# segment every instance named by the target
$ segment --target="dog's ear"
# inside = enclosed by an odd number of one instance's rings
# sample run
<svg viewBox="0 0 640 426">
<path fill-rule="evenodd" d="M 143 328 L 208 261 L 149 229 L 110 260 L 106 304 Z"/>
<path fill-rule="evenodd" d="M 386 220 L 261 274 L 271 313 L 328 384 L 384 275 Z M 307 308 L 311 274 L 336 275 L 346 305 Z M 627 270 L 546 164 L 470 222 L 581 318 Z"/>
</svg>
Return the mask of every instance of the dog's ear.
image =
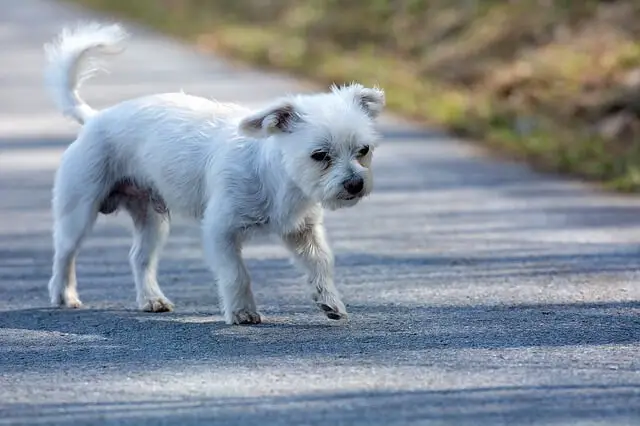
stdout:
<svg viewBox="0 0 640 426">
<path fill-rule="evenodd" d="M 368 88 L 356 83 L 352 83 L 353 84 L 345 86 L 338 88 L 336 85 L 332 88 L 334 92 L 341 92 L 346 96 L 352 98 L 356 103 L 367 115 L 373 119 L 377 118 L 383 110 L 386 104 L 385 92 L 379 88 Z"/>
<path fill-rule="evenodd" d="M 259 111 L 244 118 L 239 124 L 239 129 L 240 133 L 246 136 L 258 138 L 265 138 L 271 135 L 279 133 L 292 133 L 294 129 L 295 124 L 302 120 L 294 105 L 287 101 L 283 101 L 272 106 Z"/>
<path fill-rule="evenodd" d="M 381 89 L 375 88 L 363 88 L 358 95 L 360 104 L 367 114 L 372 118 L 376 118 L 380 115 L 384 108 L 386 104 L 385 92 Z"/>
</svg>

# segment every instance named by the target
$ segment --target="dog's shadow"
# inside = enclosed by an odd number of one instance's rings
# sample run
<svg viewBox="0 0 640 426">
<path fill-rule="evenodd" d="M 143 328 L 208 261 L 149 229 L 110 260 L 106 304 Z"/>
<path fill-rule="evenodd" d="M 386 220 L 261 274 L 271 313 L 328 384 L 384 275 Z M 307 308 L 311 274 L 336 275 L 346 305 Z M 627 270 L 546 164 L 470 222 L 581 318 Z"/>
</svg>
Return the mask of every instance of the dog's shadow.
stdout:
<svg viewBox="0 0 640 426">
<path fill-rule="evenodd" d="M 265 312 L 263 324 L 252 326 L 228 326 L 216 312 L 177 312 L 158 314 L 118 309 L 31 309 L 0 312 L 0 338 L 3 342 L 0 371 L 38 371 L 51 368 L 138 368 L 143 365 L 146 370 L 166 368 L 175 363 L 203 363 L 214 362 L 218 365 L 277 363 L 283 359 L 347 359 L 409 365 L 425 365 L 441 359 L 431 355 L 442 350 L 478 348 L 490 349 L 633 344 L 640 342 L 640 330 L 636 313 L 640 306 L 637 302 L 514 305 L 510 306 L 433 306 L 413 307 L 393 305 L 358 305 L 349 307 L 351 318 L 347 321 L 330 321 L 319 313 L 296 308 L 289 313 Z M 478 367 L 492 368 L 491 364 Z M 424 356 L 415 357 L 418 351 Z"/>
<path fill-rule="evenodd" d="M 291 341 L 295 350 L 300 350 L 295 344 L 305 344 L 321 332 L 343 326 L 344 322 L 327 320 L 319 311 L 310 321 L 296 322 L 285 316 L 266 314 L 263 324 L 251 326 L 233 326 L 225 324 L 220 315 L 206 312 L 194 312 L 146 313 L 131 309 L 99 309 L 83 308 L 77 309 L 33 308 L 0 312 L 0 340 L 4 341 L 3 358 L 0 369 L 7 370 L 51 367 L 60 363 L 74 365 L 155 363 L 162 364 L 174 361 L 205 361 L 213 359 L 221 362 L 254 356 L 259 354 L 282 353 L 279 348 Z"/>
</svg>

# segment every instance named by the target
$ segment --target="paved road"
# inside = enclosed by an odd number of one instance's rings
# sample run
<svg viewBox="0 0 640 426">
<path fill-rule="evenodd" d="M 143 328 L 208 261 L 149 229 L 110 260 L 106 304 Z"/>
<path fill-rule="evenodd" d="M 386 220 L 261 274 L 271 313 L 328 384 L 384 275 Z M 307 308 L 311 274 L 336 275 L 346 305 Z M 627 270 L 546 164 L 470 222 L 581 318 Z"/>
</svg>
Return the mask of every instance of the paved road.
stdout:
<svg viewBox="0 0 640 426">
<path fill-rule="evenodd" d="M 328 215 L 329 233 L 337 254 L 338 283 L 352 312 L 349 324 L 330 323 L 312 306 L 300 274 L 291 267 L 281 246 L 259 240 L 246 251 L 265 325 L 237 329 L 224 325 L 217 309 L 216 293 L 200 253 L 197 227 L 177 221 L 160 270 L 164 290 L 178 304 L 176 313 L 148 315 L 135 310 L 133 285 L 127 262 L 129 241 L 128 222 L 123 216 L 100 221 L 78 260 L 79 286 L 86 308 L 78 311 L 49 310 L 46 289 L 50 268 L 51 249 L 49 200 L 53 173 L 61 153 L 78 128 L 58 115 L 41 86 L 42 46 L 63 24 L 92 17 L 87 12 L 51 1 L 4 2 L 0 16 L 0 396 L 0 423 L 6 424 L 261 425 L 623 425 L 640 424 L 640 199 L 601 194 L 584 186 L 534 174 L 519 166 L 491 161 L 467 145 L 387 116 L 381 126 L 387 139 L 375 157 L 377 189 L 369 200 L 354 209 Z M 288 78 L 239 68 L 163 37 L 130 27 L 135 34 L 128 52 L 111 64 L 112 74 L 93 81 L 83 92 L 92 105 L 106 105 L 135 95 L 177 89 L 226 100 L 260 103 L 288 91 L 309 89 Z"/>
</svg>

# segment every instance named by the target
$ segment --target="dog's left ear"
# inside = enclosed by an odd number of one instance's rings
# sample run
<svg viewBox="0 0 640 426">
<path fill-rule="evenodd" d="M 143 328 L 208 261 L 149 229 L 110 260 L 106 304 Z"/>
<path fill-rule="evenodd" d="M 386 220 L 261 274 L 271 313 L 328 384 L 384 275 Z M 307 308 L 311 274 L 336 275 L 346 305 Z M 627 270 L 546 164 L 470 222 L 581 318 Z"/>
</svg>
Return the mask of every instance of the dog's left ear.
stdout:
<svg viewBox="0 0 640 426">
<path fill-rule="evenodd" d="M 353 83 L 349 85 L 339 88 L 335 86 L 332 88 L 334 92 L 341 92 L 348 97 L 352 97 L 358 106 L 362 108 L 367 115 L 373 119 L 377 118 L 383 110 L 386 104 L 385 92 L 379 88 L 368 88 L 356 83 Z"/>
<path fill-rule="evenodd" d="M 281 102 L 250 115 L 241 120 L 239 124 L 239 129 L 240 133 L 248 137 L 265 138 L 278 133 L 292 133 L 294 129 L 295 124 L 302 120 L 294 105 L 287 101 Z"/>
<path fill-rule="evenodd" d="M 378 117 L 384 109 L 386 102 L 385 94 L 382 89 L 374 88 L 362 88 L 356 92 L 356 97 L 358 100 L 360 105 L 369 116 L 374 119 Z"/>
</svg>

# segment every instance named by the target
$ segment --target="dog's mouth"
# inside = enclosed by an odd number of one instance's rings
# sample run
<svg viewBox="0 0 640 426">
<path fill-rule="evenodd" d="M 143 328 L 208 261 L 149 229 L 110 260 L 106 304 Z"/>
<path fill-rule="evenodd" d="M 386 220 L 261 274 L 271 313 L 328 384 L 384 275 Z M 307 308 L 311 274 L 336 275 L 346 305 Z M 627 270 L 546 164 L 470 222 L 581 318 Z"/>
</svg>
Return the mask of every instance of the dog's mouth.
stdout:
<svg viewBox="0 0 640 426">
<path fill-rule="evenodd" d="M 322 202 L 323 206 L 332 210 L 346 207 L 350 207 L 356 205 L 357 203 L 368 195 L 368 191 L 363 191 L 357 194 L 350 194 L 345 191 L 336 194 L 331 197 L 325 198 Z"/>
<path fill-rule="evenodd" d="M 363 198 L 367 195 L 367 191 L 361 191 L 360 193 L 353 195 L 355 194 L 344 193 L 338 194 L 336 197 L 337 200 L 344 201 L 350 201 Z"/>
<path fill-rule="evenodd" d="M 349 202 L 356 201 L 360 198 L 362 197 L 358 196 L 355 196 L 349 195 L 347 196 L 340 196 L 336 197 L 336 201 L 339 202 Z"/>
<path fill-rule="evenodd" d="M 326 200 L 322 203 L 324 207 L 331 210 L 335 210 L 347 207 L 351 207 L 357 204 L 363 196 L 359 195 L 354 196 L 352 195 L 342 195 L 334 197 L 333 199 Z"/>
</svg>

